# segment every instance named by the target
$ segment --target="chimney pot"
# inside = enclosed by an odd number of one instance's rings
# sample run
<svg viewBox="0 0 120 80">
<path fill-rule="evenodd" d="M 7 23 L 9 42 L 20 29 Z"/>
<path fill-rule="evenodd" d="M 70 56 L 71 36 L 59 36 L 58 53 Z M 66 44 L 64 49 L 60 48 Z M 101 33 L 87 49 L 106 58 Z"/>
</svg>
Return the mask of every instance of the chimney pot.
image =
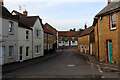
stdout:
<svg viewBox="0 0 120 80">
<path fill-rule="evenodd" d="M 4 5 L 3 0 L 0 0 L 0 5 Z"/>
<path fill-rule="evenodd" d="M 25 11 L 23 11 L 23 13 L 26 17 L 28 14 L 28 13 L 25 9 Z"/>
<path fill-rule="evenodd" d="M 108 0 L 108 6 L 111 2 L 111 0 Z"/>
</svg>

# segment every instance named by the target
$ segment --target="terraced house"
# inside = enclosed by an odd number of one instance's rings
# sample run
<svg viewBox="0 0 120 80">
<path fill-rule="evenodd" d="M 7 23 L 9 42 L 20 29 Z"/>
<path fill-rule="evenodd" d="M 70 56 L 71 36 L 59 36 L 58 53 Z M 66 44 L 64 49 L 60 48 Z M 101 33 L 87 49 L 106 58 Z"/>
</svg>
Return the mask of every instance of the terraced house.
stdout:
<svg viewBox="0 0 120 80">
<path fill-rule="evenodd" d="M 0 55 L 1 53 L 0 57 L 1 55 L 0 60 L 0 64 L 2 65 L 8 63 L 16 62 L 17 60 L 17 56 L 18 50 L 17 45 L 18 47 L 18 22 L 15 17 L 16 16 L 14 16 L 5 8 L 1 2 L 0 3 L 0 26 L 1 24 L 0 29 Z"/>
<path fill-rule="evenodd" d="M 44 26 L 46 26 L 46 27 L 53 35 L 47 37 L 50 37 L 50 40 L 52 37 L 52 42 L 53 46 L 52 44 L 51 46 L 53 53 L 57 48 L 57 44 L 58 36 L 58 32 L 54 27 L 47 23 L 45 23 Z M 49 46 L 50 46 L 50 45 L 49 44 Z"/>
<path fill-rule="evenodd" d="M 95 55 L 95 41 L 94 30 L 94 26 L 92 26 L 90 27 L 85 29 L 80 35 L 78 39 L 78 51 L 81 52 L 93 55 Z"/>
<path fill-rule="evenodd" d="M 97 21 L 95 25 L 95 36 L 96 52 L 96 56 L 99 56 L 97 57 L 101 59 L 100 60 L 109 62 L 113 63 L 117 63 L 120 62 L 120 2 L 109 2 L 107 6 L 103 9 L 95 16 L 95 20 Z"/>
<path fill-rule="evenodd" d="M 46 25 L 43 26 L 44 30 L 44 54 L 52 53 L 53 49 L 53 34 L 46 26 Z"/>
<path fill-rule="evenodd" d="M 58 31 L 58 40 L 59 44 L 58 42 L 59 47 L 65 46 L 69 47 L 67 46 L 77 46 L 78 44 L 78 32 L 72 31 Z"/>
</svg>

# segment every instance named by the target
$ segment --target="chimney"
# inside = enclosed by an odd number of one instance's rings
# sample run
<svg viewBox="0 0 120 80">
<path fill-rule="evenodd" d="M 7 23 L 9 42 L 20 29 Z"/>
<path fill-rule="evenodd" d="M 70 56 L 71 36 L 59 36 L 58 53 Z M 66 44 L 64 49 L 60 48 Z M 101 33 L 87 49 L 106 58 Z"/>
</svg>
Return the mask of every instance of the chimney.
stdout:
<svg viewBox="0 0 120 80">
<path fill-rule="evenodd" d="M 23 13 L 26 17 L 28 14 L 28 13 L 25 9 L 25 11 L 23 11 Z"/>
<path fill-rule="evenodd" d="M 0 0 L 0 5 L 4 5 L 3 0 Z"/>
<path fill-rule="evenodd" d="M 85 26 L 84 26 L 86 30 L 87 26 L 85 22 Z"/>
<path fill-rule="evenodd" d="M 111 2 L 111 0 L 108 0 L 108 6 Z"/>
</svg>

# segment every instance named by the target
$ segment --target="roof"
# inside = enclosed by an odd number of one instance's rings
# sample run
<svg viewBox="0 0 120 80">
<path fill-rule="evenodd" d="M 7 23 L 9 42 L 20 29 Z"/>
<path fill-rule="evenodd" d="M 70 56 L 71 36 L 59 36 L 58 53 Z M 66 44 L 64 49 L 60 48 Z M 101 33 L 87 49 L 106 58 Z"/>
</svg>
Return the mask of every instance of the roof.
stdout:
<svg viewBox="0 0 120 80">
<path fill-rule="evenodd" d="M 0 5 L 0 17 L 7 19 L 13 20 L 16 21 L 19 19 L 17 17 L 12 15 L 8 10 L 8 9 L 3 6 Z"/>
<path fill-rule="evenodd" d="M 44 32 L 50 34 L 52 34 L 53 36 L 53 34 L 44 24 L 43 26 Z"/>
<path fill-rule="evenodd" d="M 24 16 L 26 17 L 21 17 L 20 20 L 20 22 L 30 27 L 33 27 L 35 23 L 39 16 Z"/>
<path fill-rule="evenodd" d="M 113 2 L 109 3 L 106 7 L 99 12 L 96 16 L 99 16 L 106 13 L 114 10 L 120 8 L 120 1 L 118 2 Z"/>
<path fill-rule="evenodd" d="M 48 26 L 55 30 L 56 32 L 57 30 L 50 25 L 51 24 L 45 23 L 44 25 Z"/>
<path fill-rule="evenodd" d="M 92 26 L 90 27 L 85 29 L 80 35 L 80 37 L 87 35 L 88 35 L 94 30 L 94 26 Z"/>
<path fill-rule="evenodd" d="M 71 36 L 70 37 L 74 36 L 78 36 L 78 32 L 72 31 L 58 31 L 58 36 L 69 36 L 67 37 Z"/>
<path fill-rule="evenodd" d="M 15 9 L 14 11 L 13 9 L 12 14 L 13 12 L 17 14 L 15 15 L 23 16 L 27 16 L 23 14 L 19 12 L 18 13 Z"/>
</svg>

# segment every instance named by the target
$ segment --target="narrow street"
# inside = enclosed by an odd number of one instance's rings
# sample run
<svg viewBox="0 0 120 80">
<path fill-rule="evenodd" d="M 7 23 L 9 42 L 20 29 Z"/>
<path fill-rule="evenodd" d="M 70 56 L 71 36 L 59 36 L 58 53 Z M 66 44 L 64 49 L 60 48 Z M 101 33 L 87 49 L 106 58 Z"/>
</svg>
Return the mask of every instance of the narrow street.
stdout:
<svg viewBox="0 0 120 80">
<path fill-rule="evenodd" d="M 42 62 L 37 64 L 32 65 L 28 67 L 25 67 L 21 69 L 10 72 L 5 74 L 4 77 L 9 78 L 101 78 L 102 76 L 102 75 L 98 70 L 97 66 L 96 66 L 89 64 L 88 59 L 87 57 L 81 55 L 76 53 L 75 50 L 76 49 L 63 49 L 63 51 L 60 55 L 56 57 Z"/>
</svg>

